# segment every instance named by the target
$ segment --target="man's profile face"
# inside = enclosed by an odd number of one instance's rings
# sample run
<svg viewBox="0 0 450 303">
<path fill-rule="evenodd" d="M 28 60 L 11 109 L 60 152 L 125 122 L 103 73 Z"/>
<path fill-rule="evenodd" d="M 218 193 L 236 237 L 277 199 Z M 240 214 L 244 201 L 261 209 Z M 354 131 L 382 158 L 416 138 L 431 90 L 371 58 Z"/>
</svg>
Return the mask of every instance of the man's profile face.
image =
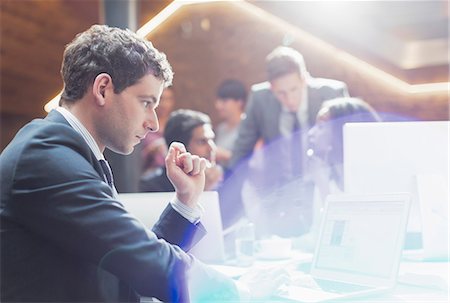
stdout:
<svg viewBox="0 0 450 303">
<path fill-rule="evenodd" d="M 205 158 L 211 162 L 215 162 L 215 155 L 217 147 L 214 142 L 215 135 L 210 124 L 205 124 L 197 127 L 192 130 L 192 135 L 188 145 L 187 149 L 191 154 L 200 156 Z"/>
<path fill-rule="evenodd" d="M 101 117 L 102 122 L 101 131 L 101 137 L 107 147 L 118 153 L 125 154 L 130 154 L 138 143 L 143 139 L 149 131 L 158 131 L 159 125 L 155 110 L 158 105 L 163 88 L 163 81 L 150 74 L 148 74 L 143 77 L 135 84 L 128 87 L 119 94 L 115 94 L 112 87 L 110 88 L 105 109 Z"/>
<path fill-rule="evenodd" d="M 281 104 L 285 107 L 291 112 L 297 112 L 299 108 L 302 101 L 305 84 L 305 80 L 298 73 L 294 72 L 282 76 L 277 78 L 270 81 L 272 91 L 275 96 Z"/>
</svg>

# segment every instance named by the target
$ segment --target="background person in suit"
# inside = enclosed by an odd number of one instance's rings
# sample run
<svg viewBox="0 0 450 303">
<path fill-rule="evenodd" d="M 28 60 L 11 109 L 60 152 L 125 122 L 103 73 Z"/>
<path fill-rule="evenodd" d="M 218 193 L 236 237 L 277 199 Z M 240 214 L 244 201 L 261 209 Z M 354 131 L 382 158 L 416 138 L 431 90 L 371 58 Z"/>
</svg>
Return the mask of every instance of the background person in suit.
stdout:
<svg viewBox="0 0 450 303">
<path fill-rule="evenodd" d="M 238 290 L 234 282 L 203 265 L 192 256 L 186 253 L 205 231 L 199 222 L 200 210 L 197 201 L 204 188 L 206 159 L 188 153 L 180 142 L 172 144 L 165 162 L 169 178 L 175 186 L 176 193 L 152 231 L 147 229 L 126 211 L 118 200 L 110 170 L 102 155 L 106 147 L 122 154 L 130 154 L 147 133 L 159 129 L 155 111 L 164 86 L 171 84 L 173 74 L 164 54 L 155 49 L 151 43 L 130 31 L 99 25 L 95 25 L 76 37 L 65 49 L 62 67 L 64 86 L 59 109 L 51 111 L 46 118 L 34 120 L 22 128 L 0 156 L 1 186 L 0 239 L 1 302 L 31 301 L 36 302 L 139 302 L 141 295 L 171 302 L 186 302 L 191 300 L 238 299 Z"/>
<path fill-rule="evenodd" d="M 229 208 L 240 209 L 237 203 L 241 198 L 234 193 L 242 193 L 236 187 L 246 182 L 243 195 L 247 197 L 243 199 L 247 213 L 251 212 L 257 217 L 253 219 L 258 220 L 268 213 L 268 217 L 256 226 L 271 228 L 261 233 L 274 233 L 282 235 L 297 235 L 306 231 L 308 227 L 308 206 L 300 204 L 309 202 L 310 185 L 302 183 L 306 156 L 305 140 L 308 129 L 314 124 L 317 113 L 322 103 L 326 100 L 338 97 L 348 96 L 347 86 L 341 81 L 311 77 L 307 71 L 302 54 L 289 47 L 277 47 L 266 57 L 266 66 L 268 81 L 254 85 L 251 90 L 245 113 L 245 117 L 240 124 L 238 136 L 233 149 L 222 194 L 227 201 L 234 201 L 235 206 Z M 278 201 L 282 197 L 289 201 L 291 196 L 303 196 L 304 201 L 298 201 L 293 205 L 283 205 Z M 263 147 L 254 153 L 254 147 L 259 140 L 263 140 Z M 291 221 L 304 222 L 293 226 Z M 292 193 L 287 187 L 299 190 Z M 259 204 L 254 201 L 262 201 L 261 197 L 267 198 Z M 294 216 L 288 221 L 287 215 Z M 290 211 L 293 207 L 297 211 Z M 280 224 L 273 224 L 279 220 Z M 280 226 L 278 230 L 273 226 Z M 268 198 L 273 193 L 273 198 Z M 297 184 L 292 184 L 294 180 Z"/>
<path fill-rule="evenodd" d="M 245 113 L 245 117 L 240 125 L 238 137 L 235 145 L 229 167 L 232 168 L 251 154 L 256 143 L 259 139 L 263 140 L 265 146 L 276 140 L 293 133 L 295 124 L 300 124 L 301 132 L 305 133 L 314 124 L 316 116 L 322 103 L 326 100 L 349 95 L 345 83 L 335 80 L 311 77 L 307 71 L 302 54 L 289 47 L 277 47 L 267 56 L 266 65 L 268 81 L 254 85 L 251 90 L 250 96 Z M 280 157 L 281 153 L 273 156 L 281 159 L 277 161 L 282 163 L 281 167 L 291 166 L 291 163 L 286 164 L 286 158 Z M 280 148 L 286 149 L 284 145 Z"/>
<path fill-rule="evenodd" d="M 173 111 L 169 118 L 164 131 L 164 136 L 165 140 L 169 145 L 174 142 L 179 142 L 183 143 L 189 153 L 204 158 L 209 162 L 205 172 L 205 190 L 215 190 L 222 180 L 223 174 L 222 168 L 216 164 L 216 154 L 217 148 L 214 141 L 215 135 L 212 129 L 211 121 L 208 115 L 201 112 L 184 109 Z M 140 190 L 146 192 L 166 192 L 175 191 L 174 187 L 167 176 L 166 168 L 163 167 L 145 179 L 141 179 L 140 186 Z"/>
</svg>

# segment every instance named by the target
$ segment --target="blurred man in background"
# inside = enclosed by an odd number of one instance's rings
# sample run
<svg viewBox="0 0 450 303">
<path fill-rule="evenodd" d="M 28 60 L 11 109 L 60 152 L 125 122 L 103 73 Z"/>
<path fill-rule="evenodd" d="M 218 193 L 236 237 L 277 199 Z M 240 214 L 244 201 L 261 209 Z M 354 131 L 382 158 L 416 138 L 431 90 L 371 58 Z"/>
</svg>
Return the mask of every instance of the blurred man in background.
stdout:
<svg viewBox="0 0 450 303">
<path fill-rule="evenodd" d="M 245 112 L 245 117 L 240 124 L 238 137 L 234 145 L 228 167 L 231 175 L 226 181 L 224 195 L 229 195 L 226 201 L 239 201 L 241 192 L 247 215 L 254 216 L 253 221 L 261 221 L 257 226 L 264 235 L 273 233 L 286 236 L 302 234 L 308 230 L 311 216 L 312 185 L 304 180 L 306 153 L 306 133 L 314 123 L 321 104 L 326 100 L 338 97 L 348 96 L 346 85 L 341 81 L 311 77 L 306 68 L 303 57 L 300 53 L 290 47 L 277 47 L 266 57 L 266 66 L 268 81 L 253 85 Z M 263 148 L 253 152 L 256 144 L 259 140 L 263 140 Z M 242 190 L 235 187 L 244 184 Z M 232 208 L 240 209 L 238 205 Z"/>
<path fill-rule="evenodd" d="M 206 170 L 205 190 L 216 190 L 218 185 L 222 180 L 222 168 L 216 165 L 216 152 L 217 148 L 214 142 L 215 135 L 213 131 L 210 118 L 205 114 L 197 111 L 181 109 L 171 114 L 167 122 L 164 132 L 165 142 L 169 145 L 173 142 L 182 142 L 186 147 L 187 151 L 193 155 L 205 158 L 210 162 Z M 166 192 L 175 190 L 172 184 L 167 177 L 165 167 L 161 167 L 145 179 L 141 179 L 140 186 L 140 190 L 146 192 Z"/>
</svg>

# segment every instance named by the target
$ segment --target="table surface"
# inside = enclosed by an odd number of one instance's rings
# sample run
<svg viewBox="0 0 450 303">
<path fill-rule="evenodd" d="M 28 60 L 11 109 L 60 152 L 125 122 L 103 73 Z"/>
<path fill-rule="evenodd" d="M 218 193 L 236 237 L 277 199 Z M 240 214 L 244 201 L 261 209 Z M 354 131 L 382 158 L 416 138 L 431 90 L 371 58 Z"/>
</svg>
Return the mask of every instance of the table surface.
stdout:
<svg viewBox="0 0 450 303">
<path fill-rule="evenodd" d="M 386 293 L 351 299 L 351 302 L 444 302 L 450 302 L 449 279 L 449 262 L 426 262 L 403 260 L 400 265 L 398 280 L 397 285 L 391 290 Z M 233 278 L 237 279 L 250 270 L 267 267 L 271 267 L 296 268 L 296 270 L 302 270 L 302 266 L 307 270 L 313 255 L 299 252 L 293 252 L 291 258 L 272 260 L 255 256 L 254 261 L 251 266 L 236 266 L 236 261 L 230 260 L 224 265 L 211 265 L 216 269 L 225 274 Z M 283 301 L 278 299 L 275 301 Z"/>
</svg>

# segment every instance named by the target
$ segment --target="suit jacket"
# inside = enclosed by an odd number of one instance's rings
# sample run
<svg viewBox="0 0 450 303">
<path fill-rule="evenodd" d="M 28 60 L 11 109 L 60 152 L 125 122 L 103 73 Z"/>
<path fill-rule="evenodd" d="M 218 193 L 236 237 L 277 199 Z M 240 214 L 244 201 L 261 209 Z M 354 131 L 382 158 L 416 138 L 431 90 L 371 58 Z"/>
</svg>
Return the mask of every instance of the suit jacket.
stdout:
<svg viewBox="0 0 450 303">
<path fill-rule="evenodd" d="M 256 143 L 259 139 L 263 139 L 265 145 L 269 144 L 275 140 L 281 137 L 279 126 L 280 117 L 282 110 L 281 104 L 271 91 L 269 82 L 264 82 L 253 86 L 246 110 L 245 117 L 241 122 L 239 129 L 239 134 L 233 149 L 233 153 L 228 166 L 232 168 L 239 164 L 239 162 L 251 154 Z M 321 106 L 324 101 L 338 97 L 348 96 L 348 92 L 345 83 L 335 80 L 319 78 L 310 78 L 307 83 L 308 107 L 308 119 L 309 125 L 314 125 L 317 114 Z"/>
<path fill-rule="evenodd" d="M 230 225 L 237 221 L 244 212 L 241 198 L 242 184 L 247 181 L 251 184 L 262 197 L 267 197 L 293 180 L 287 177 L 286 171 L 290 171 L 290 163 L 284 156 L 290 143 L 289 138 L 285 138 L 281 135 L 279 126 L 282 106 L 271 91 L 269 82 L 264 82 L 253 86 L 246 109 L 245 118 L 241 121 L 237 138 L 235 142 L 225 179 L 219 191 L 224 214 L 228 219 L 224 220 L 224 225 Z M 330 79 L 314 78 L 309 78 L 307 83 L 308 109 L 308 125 L 314 125 L 317 114 L 323 102 L 332 98 L 348 96 L 347 86 L 342 82 Z M 256 144 L 262 138 L 265 147 L 253 153 Z M 300 191 L 310 193 L 311 184 L 306 184 Z M 281 217 L 280 222 L 287 221 L 286 218 Z M 274 207 L 265 207 L 270 211 Z M 285 209 L 280 213 L 285 213 L 289 210 Z M 283 236 L 293 234 L 282 233 Z M 306 227 L 298 228 L 305 231 Z M 303 218 L 309 215 L 304 213 Z M 292 219 L 301 222 L 298 218 Z M 274 217 L 273 212 L 269 217 Z M 305 196 L 304 201 L 309 199 Z M 301 131 L 306 133 L 307 129 Z M 303 206 L 300 212 L 303 212 Z"/>
<path fill-rule="evenodd" d="M 198 261 L 182 250 L 188 250 L 205 231 L 201 225 L 194 225 L 168 206 L 151 232 L 124 209 L 123 205 L 113 198 L 112 189 L 104 182 L 100 165 L 84 140 L 57 111 L 53 111 L 44 119 L 36 119 L 22 128 L 0 156 L 1 184 L 0 236 L 1 246 L 1 301 L 78 302 L 139 302 L 139 295 L 158 298 L 164 301 L 176 302 L 189 301 L 186 280 L 186 271 Z"/>
</svg>

